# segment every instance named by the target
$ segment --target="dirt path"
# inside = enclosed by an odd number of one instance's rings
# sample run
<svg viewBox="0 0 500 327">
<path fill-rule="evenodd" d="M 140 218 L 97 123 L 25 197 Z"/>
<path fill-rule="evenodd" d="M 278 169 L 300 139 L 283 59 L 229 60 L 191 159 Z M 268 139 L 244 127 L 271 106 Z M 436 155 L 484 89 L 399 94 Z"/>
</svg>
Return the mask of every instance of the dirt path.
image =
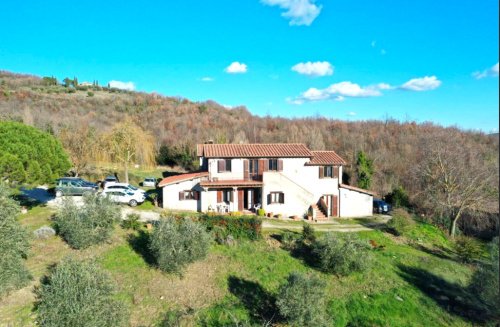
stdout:
<svg viewBox="0 0 500 327">
<path fill-rule="evenodd" d="M 352 232 L 369 231 L 374 230 L 374 228 L 365 226 L 358 224 L 313 224 L 314 229 L 317 231 L 326 232 L 330 231 L 341 232 Z M 296 230 L 302 230 L 302 225 L 291 223 L 287 224 L 286 222 L 272 223 L 274 222 L 265 220 L 262 225 L 263 229 L 273 229 Z"/>
</svg>

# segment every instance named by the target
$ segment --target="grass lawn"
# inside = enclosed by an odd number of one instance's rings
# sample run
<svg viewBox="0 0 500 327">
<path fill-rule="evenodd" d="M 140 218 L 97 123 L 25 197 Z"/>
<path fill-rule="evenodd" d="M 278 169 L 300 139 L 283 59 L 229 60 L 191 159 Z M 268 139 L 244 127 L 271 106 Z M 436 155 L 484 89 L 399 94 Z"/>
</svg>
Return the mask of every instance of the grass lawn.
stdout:
<svg viewBox="0 0 500 327">
<path fill-rule="evenodd" d="M 376 242 L 382 249 L 373 251 L 374 263 L 369 271 L 344 277 L 325 274 L 311 267 L 300 258 L 281 248 L 279 242 L 272 236 L 278 231 L 265 231 L 263 239 L 255 242 L 239 240 L 236 246 L 212 245 L 207 258 L 191 265 L 182 276 L 164 274 L 150 266 L 145 250 L 145 240 L 136 232 L 125 231 L 117 227 L 110 242 L 81 251 L 70 249 L 58 236 L 45 240 L 34 240 L 27 264 L 34 277 L 32 284 L 0 300 L 0 326 L 33 326 L 33 288 L 47 271 L 48 267 L 68 255 L 95 259 L 102 267 L 110 272 L 117 283 L 120 297 L 128 304 L 131 313 L 130 326 L 155 326 L 167 316 L 180 318 L 182 325 L 223 326 L 246 322 L 259 325 L 268 320 L 277 319 L 273 310 L 277 290 L 289 273 L 296 271 L 317 275 L 327 282 L 328 309 L 334 326 L 471 326 L 480 323 L 473 314 L 475 309 L 468 301 L 470 296 L 467 292 L 466 287 L 473 272 L 473 267 L 457 262 L 448 240 L 438 229 L 430 225 L 418 224 L 407 238 L 399 238 L 381 231 L 359 232 L 360 237 Z M 48 208 L 36 207 L 20 217 L 20 222 L 31 230 L 50 223 L 53 212 Z"/>
</svg>

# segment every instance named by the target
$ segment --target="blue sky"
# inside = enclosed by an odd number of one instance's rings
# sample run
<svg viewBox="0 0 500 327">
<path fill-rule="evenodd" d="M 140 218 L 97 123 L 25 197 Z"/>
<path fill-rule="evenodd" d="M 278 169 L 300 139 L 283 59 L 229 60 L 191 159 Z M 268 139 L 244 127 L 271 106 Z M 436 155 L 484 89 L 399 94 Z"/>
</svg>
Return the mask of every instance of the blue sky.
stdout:
<svg viewBox="0 0 500 327">
<path fill-rule="evenodd" d="M 102 85 L 114 80 L 115 85 L 172 96 L 182 96 L 195 101 L 214 100 L 227 106 L 246 105 L 253 114 L 290 117 L 321 116 L 349 120 L 383 119 L 390 117 L 402 120 L 430 121 L 447 126 L 454 125 L 467 129 L 477 129 L 487 132 L 498 131 L 499 108 L 498 49 L 498 0 L 469 1 L 433 0 L 405 1 L 268 0 L 98 1 L 73 2 L 63 1 L 17 1 L 3 0 L 0 24 L 0 69 L 39 75 L 53 75 L 60 78 L 77 76 L 80 82 L 98 80 Z"/>
</svg>

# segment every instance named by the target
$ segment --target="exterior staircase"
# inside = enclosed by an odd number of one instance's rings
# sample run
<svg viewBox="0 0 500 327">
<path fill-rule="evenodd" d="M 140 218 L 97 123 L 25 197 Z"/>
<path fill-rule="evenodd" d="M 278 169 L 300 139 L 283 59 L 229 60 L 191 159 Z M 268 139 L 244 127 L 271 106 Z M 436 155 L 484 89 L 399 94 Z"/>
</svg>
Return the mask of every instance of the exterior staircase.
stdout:
<svg viewBox="0 0 500 327">
<path fill-rule="evenodd" d="M 319 204 L 312 204 L 311 207 L 313 214 L 313 219 L 316 220 L 325 220 L 327 219 L 326 212 L 323 211 L 318 205 Z"/>
</svg>

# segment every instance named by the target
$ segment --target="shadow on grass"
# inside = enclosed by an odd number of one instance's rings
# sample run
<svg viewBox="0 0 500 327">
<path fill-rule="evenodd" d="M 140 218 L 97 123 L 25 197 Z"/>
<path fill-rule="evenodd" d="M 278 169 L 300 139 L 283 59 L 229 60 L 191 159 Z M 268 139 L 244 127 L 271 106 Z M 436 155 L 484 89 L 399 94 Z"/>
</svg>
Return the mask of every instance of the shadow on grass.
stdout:
<svg viewBox="0 0 500 327">
<path fill-rule="evenodd" d="M 264 324 L 266 325 L 271 322 L 275 323 L 281 320 L 280 319 L 276 305 L 276 298 L 265 290 L 261 285 L 255 282 L 233 276 L 228 277 L 228 290 L 234 295 L 239 298 L 248 311 L 252 319 L 252 323 L 260 325 Z"/>
<path fill-rule="evenodd" d="M 444 279 L 425 270 L 418 268 L 401 265 L 399 265 L 399 275 L 405 280 L 419 289 L 446 311 L 450 313 L 461 317 L 469 321 L 474 324 L 481 324 L 487 322 L 490 317 L 481 305 L 474 298 L 467 288 L 454 283 L 449 282 Z"/>
<path fill-rule="evenodd" d="M 141 230 L 137 232 L 137 234 L 133 233 L 128 235 L 127 240 L 129 244 L 135 252 L 142 256 L 144 260 L 148 265 L 152 266 L 156 266 L 156 261 L 148 248 L 149 238 L 149 233 Z"/>
<path fill-rule="evenodd" d="M 430 254 L 439 258 L 454 261 L 459 261 L 459 259 L 455 256 L 453 252 L 449 250 L 442 247 L 438 247 L 436 246 L 432 248 L 430 248 L 420 244 L 412 244 L 411 246 L 416 249 L 425 253 Z"/>
</svg>

